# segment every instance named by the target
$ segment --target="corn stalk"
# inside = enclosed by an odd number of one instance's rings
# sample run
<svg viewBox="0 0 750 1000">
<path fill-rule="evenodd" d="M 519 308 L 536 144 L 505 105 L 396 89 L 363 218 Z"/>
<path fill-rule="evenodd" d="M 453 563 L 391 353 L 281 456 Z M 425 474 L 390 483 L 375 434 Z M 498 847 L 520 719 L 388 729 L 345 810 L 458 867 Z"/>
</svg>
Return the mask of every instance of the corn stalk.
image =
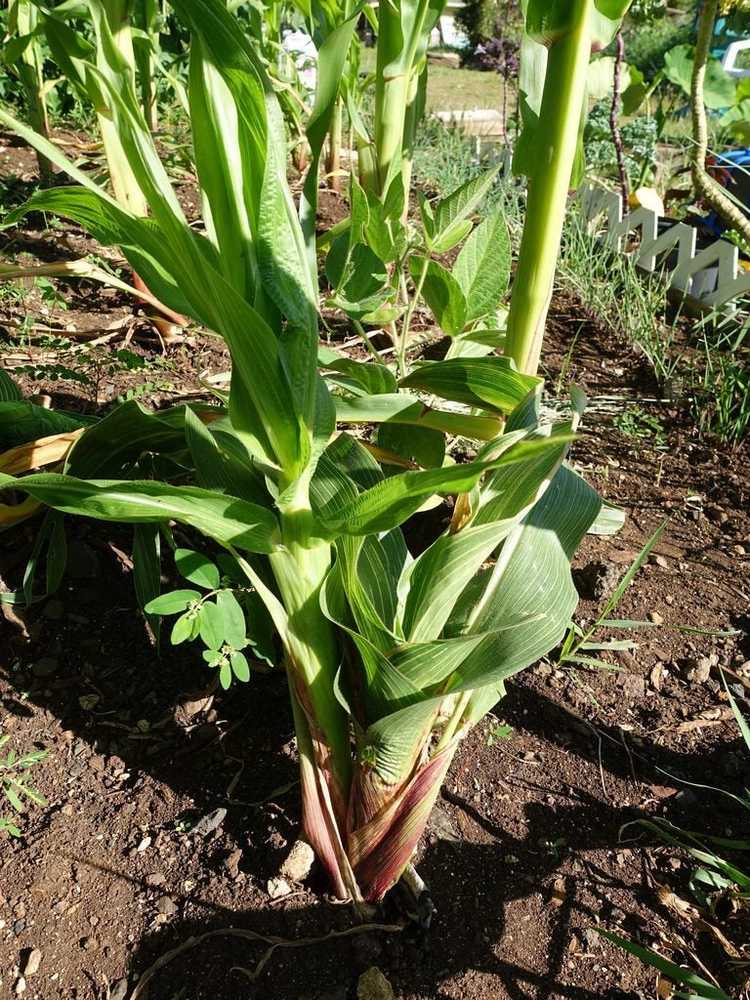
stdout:
<svg viewBox="0 0 750 1000">
<path fill-rule="evenodd" d="M 555 427 L 539 423 L 540 382 L 497 355 L 456 357 L 424 364 L 402 380 L 378 358 L 364 364 L 328 351 L 320 343 L 316 262 L 287 184 L 282 115 L 263 62 L 221 0 L 174 0 L 174 8 L 191 30 L 189 99 L 195 161 L 204 207 L 205 235 L 188 225 L 144 120 L 106 73 L 98 74 L 118 136 L 151 211 L 147 221 L 111 197 L 49 143 L 4 112 L 0 118 L 71 176 L 77 185 L 38 193 L 7 221 L 40 209 L 73 219 L 103 243 L 117 245 L 161 300 L 223 337 L 232 355 L 231 392 L 210 421 L 188 406 L 153 415 L 131 400 L 77 438 L 60 474 L 0 475 L 0 490 L 11 487 L 59 511 L 136 524 L 140 527 L 139 560 L 147 549 L 158 569 L 157 525 L 172 520 L 188 526 L 222 548 L 274 627 L 288 681 L 300 759 L 304 830 L 342 899 L 380 901 L 408 864 L 455 751 L 470 728 L 502 694 L 506 679 L 537 660 L 561 640 L 577 601 L 569 561 L 586 530 L 605 530 L 596 493 L 564 463 L 579 417 Z M 464 516 L 415 557 L 407 545 L 409 524 L 443 496 L 464 496 Z M 487 251 L 497 229 L 481 228 L 461 266 L 466 287 L 462 318 L 471 323 L 494 259 Z M 479 196 L 477 186 L 425 214 L 425 234 L 432 247 L 446 232 L 463 230 Z M 386 446 L 347 434 L 348 426 L 364 422 L 430 442 L 432 461 L 406 460 Z M 393 231 L 378 225 L 377 194 L 370 203 L 356 188 L 349 238 L 368 230 L 387 258 L 402 252 L 386 245 Z M 131 478 L 142 454 L 175 454 L 197 485 Z M 318 126 L 324 137 L 338 89 L 321 73 L 316 100 Z M 356 281 L 361 289 L 371 263 L 365 243 L 339 245 L 339 261 L 356 259 Z M 473 435 L 476 455 L 469 463 L 443 461 L 447 439 Z M 436 273 L 425 259 L 414 271 L 425 289 L 434 287 Z M 229 624 L 213 621 L 228 642 Z M 392 157 L 384 178 L 400 168 Z M 397 199 L 387 210 L 401 216 Z M 443 448 L 435 459 L 435 433 Z"/>
<path fill-rule="evenodd" d="M 43 60 L 38 29 L 39 17 L 36 5 L 30 0 L 11 0 L 8 10 L 8 35 L 4 43 L 3 59 L 13 70 L 21 81 L 28 104 L 29 120 L 35 131 L 44 136 L 49 137 L 49 124 L 46 97 L 46 86 L 43 74 Z M 52 172 L 50 162 L 41 154 L 37 153 L 37 159 L 41 184 L 49 183 Z"/>
<path fill-rule="evenodd" d="M 551 4 L 544 0 L 527 0 L 525 5 L 526 33 L 522 48 L 521 99 L 524 127 L 514 159 L 514 168 L 528 177 L 527 213 L 513 290 L 507 331 L 506 352 L 523 372 L 537 372 L 570 188 L 579 184 L 582 155 L 580 136 L 585 107 L 587 74 L 591 52 L 607 45 L 616 32 L 631 0 L 572 0 Z"/>
</svg>

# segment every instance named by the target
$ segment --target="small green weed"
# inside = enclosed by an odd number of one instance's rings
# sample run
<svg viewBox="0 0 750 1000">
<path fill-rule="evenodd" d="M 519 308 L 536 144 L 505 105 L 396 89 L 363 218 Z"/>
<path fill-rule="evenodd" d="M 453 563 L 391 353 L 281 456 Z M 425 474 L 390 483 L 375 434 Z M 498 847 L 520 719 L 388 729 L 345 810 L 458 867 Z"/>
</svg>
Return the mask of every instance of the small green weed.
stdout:
<svg viewBox="0 0 750 1000">
<path fill-rule="evenodd" d="M 640 439 L 650 439 L 657 448 L 666 446 L 666 433 L 663 425 L 659 417 L 646 411 L 639 406 L 635 405 L 616 415 L 613 419 L 613 423 L 621 433 L 628 437 Z"/>
<path fill-rule="evenodd" d="M 0 791 L 16 813 L 21 814 L 26 811 L 26 801 L 41 806 L 46 805 L 46 800 L 34 787 L 30 779 L 30 770 L 47 756 L 48 751 L 42 750 L 30 751 L 19 756 L 14 749 L 10 749 L 4 758 L 0 755 Z M 14 817 L 0 817 L 0 832 L 4 832 L 13 837 L 21 837 L 21 831 Z M 9 734 L 0 735 L 0 749 L 6 747 L 11 738 Z"/>
</svg>

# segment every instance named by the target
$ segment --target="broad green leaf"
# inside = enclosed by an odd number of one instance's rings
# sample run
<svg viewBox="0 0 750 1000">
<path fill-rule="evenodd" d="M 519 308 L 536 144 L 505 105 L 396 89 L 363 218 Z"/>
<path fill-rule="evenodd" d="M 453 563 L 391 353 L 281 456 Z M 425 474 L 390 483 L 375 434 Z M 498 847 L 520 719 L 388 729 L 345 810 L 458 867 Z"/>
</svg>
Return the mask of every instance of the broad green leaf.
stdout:
<svg viewBox="0 0 750 1000">
<path fill-rule="evenodd" d="M 198 617 L 200 637 L 210 650 L 216 650 L 220 649 L 224 640 L 223 619 L 215 601 L 208 600 L 201 605 Z"/>
<path fill-rule="evenodd" d="M 335 374 L 327 379 L 333 383 L 351 391 L 368 395 L 395 393 L 397 389 L 397 381 L 392 372 L 383 364 L 379 364 L 371 360 L 364 362 L 356 361 L 327 348 L 321 347 L 318 352 L 318 360 L 324 370 Z"/>
<path fill-rule="evenodd" d="M 172 645 L 178 645 L 194 637 L 196 624 L 198 620 L 189 614 L 184 614 L 176 620 L 172 628 L 170 636 L 170 641 Z"/>
<path fill-rule="evenodd" d="M 441 432 L 430 428 L 409 426 L 402 424 L 385 422 L 380 424 L 377 431 L 377 443 L 379 447 L 402 457 L 418 466 L 425 468 L 440 468 L 444 463 L 446 446 L 445 435 Z"/>
<path fill-rule="evenodd" d="M 511 253 L 507 227 L 501 210 L 497 209 L 475 229 L 460 252 L 453 268 L 452 273 L 463 291 L 467 306 L 466 321 L 471 322 L 490 315 L 498 306 L 507 291 L 510 277 Z"/>
<path fill-rule="evenodd" d="M 183 548 L 177 548 L 174 554 L 175 563 L 180 575 L 192 583 L 209 590 L 216 590 L 219 585 L 219 571 L 215 564 L 201 553 Z"/>
<path fill-rule="evenodd" d="M 710 59 L 707 64 L 704 88 L 704 102 L 709 109 L 718 109 L 730 107 L 735 103 L 736 82 L 723 68 L 718 59 Z M 684 43 L 671 49 L 664 55 L 664 74 L 670 82 L 681 89 L 686 96 L 690 96 L 694 56 L 694 47 Z"/>
<path fill-rule="evenodd" d="M 246 658 L 243 653 L 239 651 L 235 651 L 230 656 L 230 661 L 233 674 L 240 682 L 246 682 L 250 680 L 250 669 Z"/>
<path fill-rule="evenodd" d="M 459 334 L 464 329 L 467 319 L 467 303 L 461 287 L 452 274 L 435 261 L 413 254 L 409 259 L 409 268 L 415 284 L 421 283 L 421 292 L 441 330 L 450 335 Z"/>
<path fill-rule="evenodd" d="M 167 592 L 149 601 L 144 607 L 145 613 L 153 615 L 167 615 L 180 613 L 184 611 L 195 601 L 199 600 L 201 596 L 198 591 L 186 589 Z"/>
<path fill-rule="evenodd" d="M 221 590 L 217 596 L 216 603 L 222 622 L 223 636 L 228 644 L 237 650 L 242 648 L 246 642 L 246 624 L 243 610 L 234 594 L 228 590 Z"/>
<path fill-rule="evenodd" d="M 422 364 L 400 382 L 402 387 L 422 390 L 450 400 L 481 408 L 491 408 L 504 413 L 511 413 L 541 381 L 537 377 L 525 375 L 516 371 L 511 360 L 503 356 L 478 358 L 459 358 Z"/>
<path fill-rule="evenodd" d="M 272 513 L 252 503 L 194 487 L 177 487 L 155 482 L 94 481 L 88 482 L 73 477 L 53 474 L 36 474 L 19 479 L 0 473 L 0 490 L 7 488 L 19 489 L 56 509 L 104 520 L 137 523 L 153 523 L 172 519 L 191 526 L 217 541 L 253 552 L 270 553 L 277 544 L 278 529 L 276 520 Z"/>
<path fill-rule="evenodd" d="M 91 424 L 93 418 L 57 410 L 47 409 L 27 401 L 11 400 L 0 402 L 0 451 L 4 451 L 16 446 L 50 435 L 76 430 Z"/>
<path fill-rule="evenodd" d="M 380 531 L 387 531 L 401 523 L 417 510 L 426 498 L 434 494 L 447 495 L 469 491 L 486 472 L 503 466 L 526 462 L 542 451 L 558 449 L 561 441 L 571 439 L 571 435 L 566 430 L 546 438 L 524 441 L 508 434 L 503 453 L 489 462 L 476 462 L 417 472 L 408 472 L 393 476 L 360 494 L 354 501 L 337 510 L 333 516 L 320 515 L 322 521 L 329 530 L 352 535 L 365 535 Z"/>
<path fill-rule="evenodd" d="M 483 174 L 467 182 L 438 203 L 430 206 L 433 219 L 429 247 L 436 252 L 445 252 L 435 246 L 440 247 L 440 242 L 452 228 L 464 222 L 480 205 L 494 183 L 500 171 L 500 164 Z"/>
<path fill-rule="evenodd" d="M 2 368 L 0 368 L 0 403 L 16 402 L 22 400 L 22 395 L 20 389 L 16 384 L 8 373 Z"/>
<path fill-rule="evenodd" d="M 485 441 L 494 440 L 502 430 L 501 419 L 488 415 L 475 415 L 431 408 L 414 396 L 406 393 L 396 393 L 335 399 L 337 421 L 341 423 L 358 424 L 382 423 L 388 421 L 401 424 L 426 427 L 454 435 Z"/>
<path fill-rule="evenodd" d="M 232 669 L 229 663 L 223 660 L 220 670 L 220 683 L 223 690 L 228 690 L 231 685 L 232 677 Z"/>
</svg>

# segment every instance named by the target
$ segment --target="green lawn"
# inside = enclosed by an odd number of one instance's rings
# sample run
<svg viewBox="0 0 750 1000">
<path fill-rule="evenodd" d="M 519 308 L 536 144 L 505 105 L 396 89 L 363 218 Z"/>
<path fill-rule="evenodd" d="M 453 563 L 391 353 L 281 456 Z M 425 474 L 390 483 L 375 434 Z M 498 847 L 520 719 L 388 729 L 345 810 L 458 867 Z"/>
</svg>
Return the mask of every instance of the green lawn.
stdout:
<svg viewBox="0 0 750 1000">
<path fill-rule="evenodd" d="M 427 105 L 428 110 L 467 110 L 479 108 L 491 108 L 501 110 L 503 81 L 497 73 L 462 68 L 456 69 L 446 66 L 430 65 L 428 72 Z M 375 49 L 363 49 L 361 56 L 361 71 L 367 73 L 374 72 Z M 513 108 L 514 104 L 509 94 L 508 107 Z"/>
</svg>

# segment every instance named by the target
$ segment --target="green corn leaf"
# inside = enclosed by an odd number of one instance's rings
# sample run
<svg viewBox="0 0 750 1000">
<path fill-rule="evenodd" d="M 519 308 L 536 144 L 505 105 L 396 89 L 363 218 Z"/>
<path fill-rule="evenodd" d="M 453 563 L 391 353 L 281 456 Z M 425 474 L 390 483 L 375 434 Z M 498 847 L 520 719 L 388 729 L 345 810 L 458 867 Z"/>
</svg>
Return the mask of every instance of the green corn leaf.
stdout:
<svg viewBox="0 0 750 1000">
<path fill-rule="evenodd" d="M 90 425 L 93 418 L 57 410 L 50 410 L 27 401 L 0 401 L 0 452 L 39 438 L 75 430 Z"/>
<path fill-rule="evenodd" d="M 729 996 L 721 989 L 689 970 L 677 965 L 651 949 L 642 947 L 615 933 L 599 929 L 598 933 L 653 968 L 657 969 L 675 983 L 689 986 L 694 996 L 700 1000 L 730 1000 Z"/>
<path fill-rule="evenodd" d="M 148 615 L 168 615 L 182 613 L 194 602 L 199 600 L 201 596 L 198 591 L 187 589 L 182 589 L 163 594 L 147 602 L 144 609 Z"/>
<path fill-rule="evenodd" d="M 507 291 L 510 277 L 511 253 L 507 227 L 501 210 L 497 209 L 474 230 L 459 254 L 452 272 L 463 292 L 467 305 L 466 322 L 472 322 L 489 315 L 497 308 Z"/>
<path fill-rule="evenodd" d="M 482 358 L 459 358 L 422 364 L 399 383 L 403 387 L 422 390 L 452 401 L 461 402 L 470 406 L 495 409 L 503 413 L 511 413 L 542 380 L 532 376 L 524 375 L 516 371 L 511 360 L 504 357 L 486 357 Z"/>
<path fill-rule="evenodd" d="M 161 587 L 161 567 L 160 530 L 158 525 L 136 524 L 134 528 L 133 557 L 133 580 L 139 607 L 145 612 L 146 605 L 158 598 Z M 148 622 L 158 642 L 160 635 L 160 620 L 157 614 L 147 614 Z"/>
<path fill-rule="evenodd" d="M 320 46 L 318 51 L 315 101 L 308 122 L 306 131 L 312 154 L 312 162 L 306 178 L 300 205 L 300 218 L 312 268 L 316 270 L 316 255 L 315 234 L 319 177 L 319 165 L 324 143 L 330 127 L 334 109 L 339 95 L 345 63 L 359 15 L 359 10 L 356 15 L 345 20 L 331 31 Z"/>
<path fill-rule="evenodd" d="M 319 364 L 326 372 L 335 373 L 327 380 L 343 388 L 366 395 L 373 395 L 395 393 L 397 389 L 397 381 L 392 372 L 384 365 L 373 363 L 373 361 L 359 362 L 326 348 L 320 347 L 318 353 Z M 336 374 L 343 377 L 337 379 Z"/>
<path fill-rule="evenodd" d="M 413 254 L 409 259 L 409 268 L 414 282 L 422 281 L 422 294 L 440 328 L 449 335 L 456 335 L 462 332 L 467 322 L 467 304 L 462 288 L 452 274 L 435 261 Z M 426 268 L 426 276 L 422 276 Z"/>
<path fill-rule="evenodd" d="M 243 165 L 243 137 L 240 132 L 238 115 L 230 90 L 218 70 L 206 57 L 200 36 L 195 36 L 191 45 L 189 98 L 194 152 L 197 171 L 204 200 L 204 215 L 208 230 L 219 251 L 222 271 L 226 278 L 240 294 L 252 301 L 258 284 L 256 255 L 253 245 L 253 222 L 257 223 L 254 213 L 260 196 L 259 190 L 246 190 L 255 178 L 245 176 Z"/>
<path fill-rule="evenodd" d="M 377 443 L 379 447 L 404 458 L 415 465 L 425 468 L 439 468 L 444 464 L 446 448 L 445 436 L 442 432 L 428 428 L 409 426 L 393 423 L 383 423 L 377 429 Z"/>
<path fill-rule="evenodd" d="M 22 394 L 19 388 L 8 373 L 4 369 L 0 368 L 0 403 L 17 402 L 22 399 Z"/>
<path fill-rule="evenodd" d="M 360 424 L 381 423 L 388 421 L 401 424 L 426 427 L 450 434 L 486 441 L 494 440 L 502 429 L 500 419 L 495 416 L 466 414 L 452 411 L 442 411 L 427 406 L 416 397 L 405 393 L 397 393 L 335 399 L 337 421 L 341 423 Z"/>
<path fill-rule="evenodd" d="M 271 553 L 275 548 L 278 529 L 276 520 L 271 512 L 252 503 L 194 487 L 176 487 L 157 482 L 85 481 L 69 476 L 50 474 L 31 475 L 20 480 L 0 473 L 0 488 L 17 488 L 56 509 L 104 520 L 137 523 L 154 523 L 172 519 L 191 526 L 219 542 L 254 552 Z"/>
<path fill-rule="evenodd" d="M 183 408 L 158 414 L 151 413 L 135 400 L 130 400 L 116 407 L 76 441 L 66 460 L 65 472 L 83 478 L 112 478 L 129 473 L 140 456 L 147 453 L 178 457 L 185 452 L 185 440 L 182 428 Z"/>
<path fill-rule="evenodd" d="M 417 510 L 427 498 L 434 494 L 447 495 L 469 491 L 487 471 L 506 465 L 522 463 L 548 449 L 558 449 L 561 441 L 572 439 L 566 430 L 549 438 L 519 442 L 509 434 L 505 453 L 488 462 L 477 462 L 418 472 L 408 472 L 393 476 L 360 494 L 355 501 L 343 505 L 334 512 L 329 509 L 321 519 L 329 530 L 352 535 L 364 535 L 379 531 L 387 531 L 401 523 Z"/>
</svg>

